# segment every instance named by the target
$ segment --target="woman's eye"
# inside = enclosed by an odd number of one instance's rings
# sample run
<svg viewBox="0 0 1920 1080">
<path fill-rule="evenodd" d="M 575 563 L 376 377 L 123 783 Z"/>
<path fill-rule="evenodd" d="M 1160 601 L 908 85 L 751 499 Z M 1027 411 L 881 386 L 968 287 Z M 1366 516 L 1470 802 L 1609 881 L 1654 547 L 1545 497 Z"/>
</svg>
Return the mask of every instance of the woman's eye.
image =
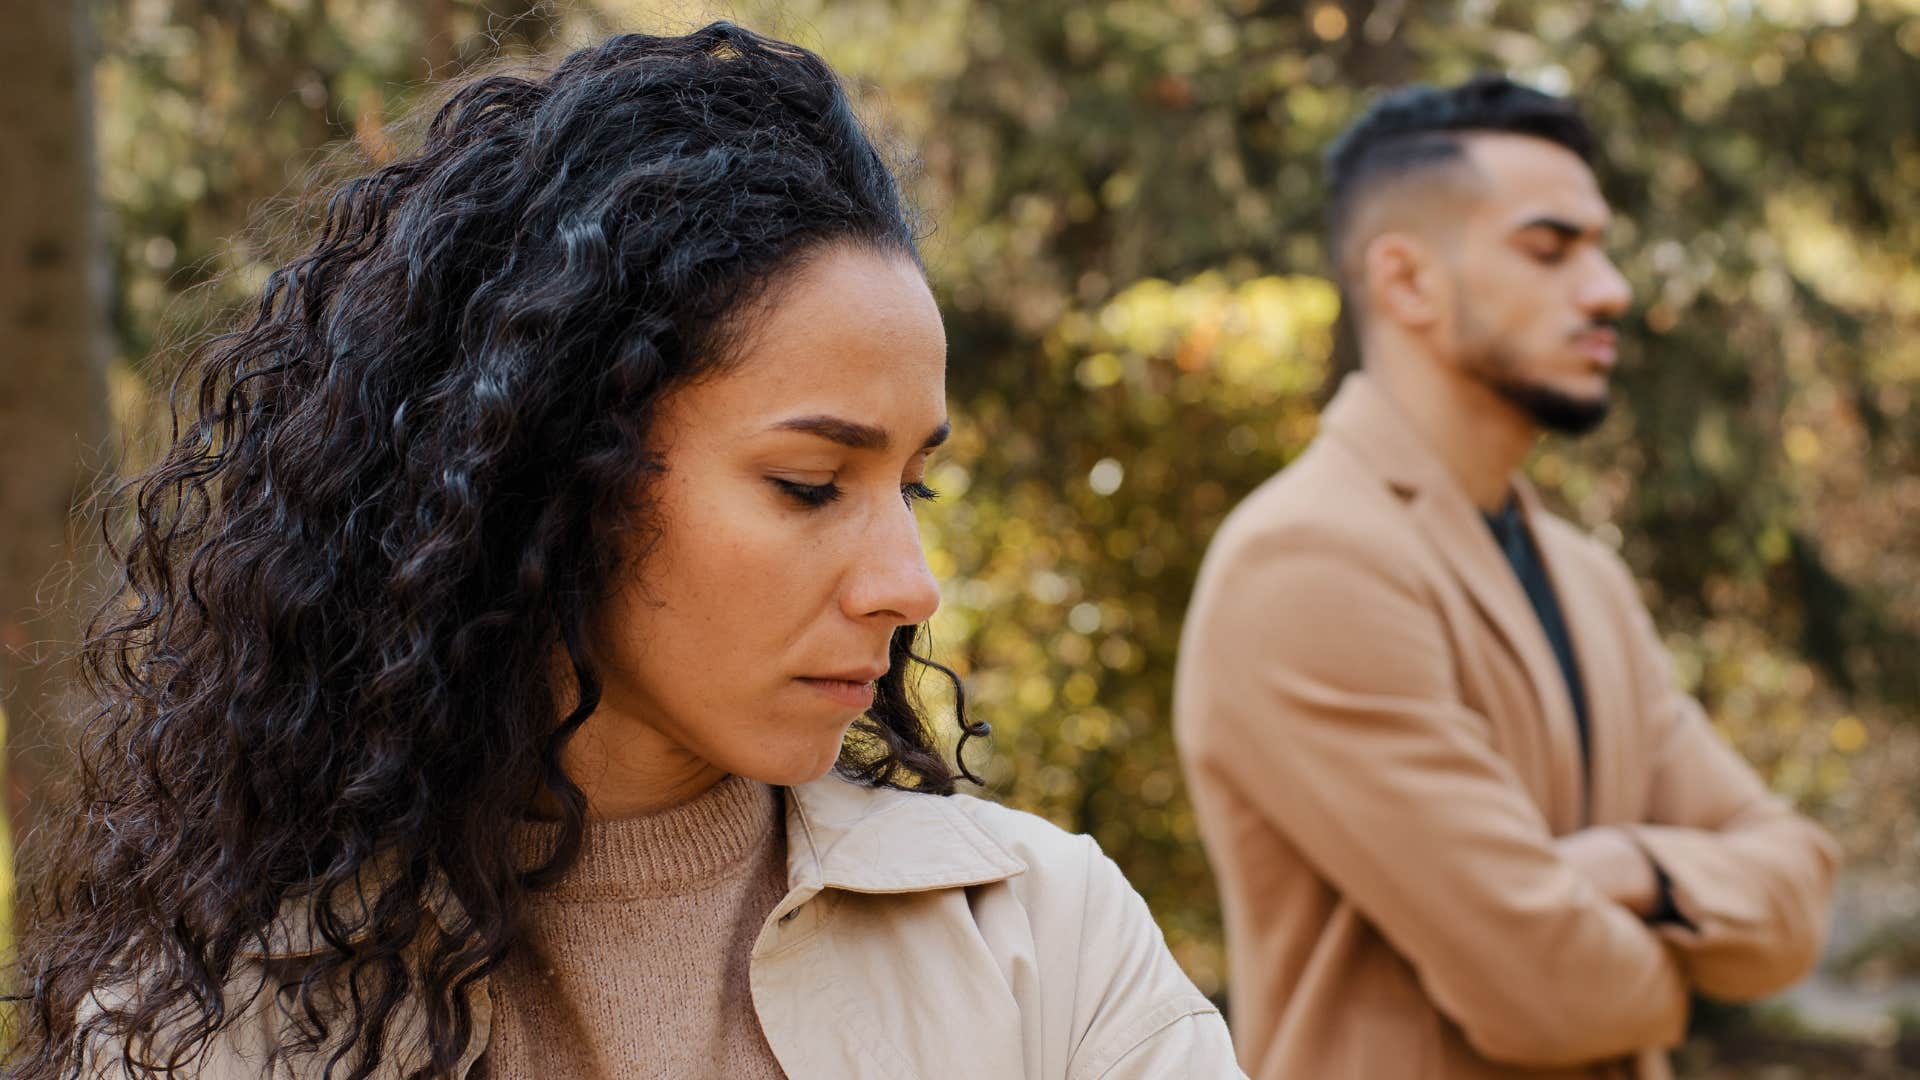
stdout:
<svg viewBox="0 0 1920 1080">
<path fill-rule="evenodd" d="M 806 508 L 819 508 L 834 502 L 843 495 L 843 489 L 833 482 L 811 484 L 774 477 L 769 479 L 785 494 Z M 930 501 L 938 497 L 938 492 L 923 482 L 911 482 L 901 486 L 901 498 L 910 506 L 919 502 Z"/>
<path fill-rule="evenodd" d="M 814 508 L 825 506 L 840 497 L 842 491 L 839 486 L 831 482 L 819 484 L 809 484 L 773 477 L 773 483 L 785 493 L 804 506 Z"/>
</svg>

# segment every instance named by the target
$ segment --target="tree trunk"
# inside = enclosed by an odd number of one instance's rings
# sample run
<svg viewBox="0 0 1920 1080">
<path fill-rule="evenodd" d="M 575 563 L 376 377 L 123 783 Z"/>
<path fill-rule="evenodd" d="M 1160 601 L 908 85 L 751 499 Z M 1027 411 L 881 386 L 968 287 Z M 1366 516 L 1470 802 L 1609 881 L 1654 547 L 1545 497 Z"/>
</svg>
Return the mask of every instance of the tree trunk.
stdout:
<svg viewBox="0 0 1920 1080">
<path fill-rule="evenodd" d="M 98 581 L 91 529 L 77 518 L 108 463 L 106 272 L 94 177 L 92 67 L 88 4 L 65 0 L 23 0 L 10 7 L 6 34 L 0 34 L 0 70 L 6 71 L 9 92 L 0 96 L 0 132 L 6 133 L 6 151 L 0 154 L 0 710 L 6 722 L 7 811 L 15 838 L 30 833 L 68 740 L 71 657 Z"/>
</svg>

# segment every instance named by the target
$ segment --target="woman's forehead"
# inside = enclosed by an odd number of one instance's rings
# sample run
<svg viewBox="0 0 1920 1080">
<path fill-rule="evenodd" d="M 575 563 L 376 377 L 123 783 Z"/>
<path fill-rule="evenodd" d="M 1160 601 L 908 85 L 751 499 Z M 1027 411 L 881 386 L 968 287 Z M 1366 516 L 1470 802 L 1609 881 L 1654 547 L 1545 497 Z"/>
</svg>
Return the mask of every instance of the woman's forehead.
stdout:
<svg viewBox="0 0 1920 1080">
<path fill-rule="evenodd" d="M 887 440 L 918 444 L 945 421 L 946 340 L 936 305 L 916 264 L 907 256 L 841 248 L 812 261 L 743 327 L 736 354 L 721 373 L 683 389 L 673 410 L 685 421 L 725 424 L 741 434 L 764 432 L 794 418 L 823 417 L 883 432 Z"/>
</svg>

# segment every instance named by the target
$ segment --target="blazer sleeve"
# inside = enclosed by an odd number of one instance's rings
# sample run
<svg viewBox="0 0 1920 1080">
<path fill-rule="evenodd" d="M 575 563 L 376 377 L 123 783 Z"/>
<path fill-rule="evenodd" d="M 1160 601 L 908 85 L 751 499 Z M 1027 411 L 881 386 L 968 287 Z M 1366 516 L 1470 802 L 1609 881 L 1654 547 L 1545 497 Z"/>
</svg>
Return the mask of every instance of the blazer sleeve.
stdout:
<svg viewBox="0 0 1920 1080">
<path fill-rule="evenodd" d="M 1199 1080 L 1243 1080 L 1226 1025 L 1217 1008 L 1192 984 L 1173 957 L 1144 900 L 1091 838 L 1081 837 L 1086 860 L 1076 983 L 1079 989 L 1072 1028 L 1078 1034 L 1066 1072 L 1068 1080 L 1153 1080 L 1174 1076 Z"/>
<path fill-rule="evenodd" d="M 1557 857 L 1548 825 L 1507 760 L 1491 748 L 1486 720 L 1459 702 L 1454 649 L 1434 602 L 1404 565 L 1357 542 L 1271 533 L 1240 541 L 1202 585 L 1184 640 L 1178 734 L 1202 773 L 1234 786 L 1411 965 L 1430 1000 L 1485 1058 L 1521 1067 L 1572 1066 L 1678 1043 L 1687 1016 L 1687 986 L 1673 955 L 1657 934 Z"/>
<path fill-rule="evenodd" d="M 1838 849 L 1826 833 L 1769 792 L 1753 770 L 1716 735 L 1698 703 L 1675 688 L 1669 657 L 1623 566 L 1617 570 L 1630 597 L 1636 662 L 1648 674 L 1639 681 L 1658 694 L 1647 708 L 1657 749 L 1651 771 L 1648 822 L 1626 828 L 1669 878 L 1679 920 L 1661 924 L 1658 931 L 1677 952 L 1689 983 L 1711 997 L 1743 1001 L 1770 994 L 1797 980 L 1814 965 L 1824 940 Z"/>
</svg>

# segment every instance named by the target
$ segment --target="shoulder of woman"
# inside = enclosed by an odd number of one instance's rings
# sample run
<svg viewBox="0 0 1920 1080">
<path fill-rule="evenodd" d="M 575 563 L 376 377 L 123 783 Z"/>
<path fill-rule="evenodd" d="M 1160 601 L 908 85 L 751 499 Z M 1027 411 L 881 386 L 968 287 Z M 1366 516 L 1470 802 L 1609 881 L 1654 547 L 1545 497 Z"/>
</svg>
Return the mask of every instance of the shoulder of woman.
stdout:
<svg viewBox="0 0 1920 1080">
<path fill-rule="evenodd" d="M 1071 1014 L 1075 1048 L 1068 1076 L 1090 1080 L 1132 1080 L 1163 1076 L 1240 1077 L 1229 1038 L 1215 1006 L 1200 993 L 1175 961 L 1144 899 L 1091 837 L 1068 832 L 1039 816 L 967 796 L 953 796 L 949 801 L 1028 866 L 1026 872 L 1005 881 L 1031 923 L 1038 967 L 1044 972 L 1074 972 L 1064 984 L 1074 988 Z"/>
<path fill-rule="evenodd" d="M 945 797 L 947 804 L 1034 868 L 1043 870 L 1081 867 L 1098 848 L 1091 837 L 1070 832 L 1041 816 L 985 799 L 962 794 Z"/>
<path fill-rule="evenodd" d="M 1095 926 L 1115 946 L 1130 938 L 1142 949 L 1163 950 L 1161 935 L 1144 900 L 1120 869 L 1091 836 L 1069 832 L 1043 817 L 979 798 L 956 794 L 947 800 L 955 811 L 969 819 L 1024 866 L 1024 872 L 1007 882 L 1030 908 L 1044 908 L 1063 919 L 1072 921 L 1083 932 Z"/>
<path fill-rule="evenodd" d="M 860 827 L 884 829 L 891 834 L 883 845 L 853 844 L 851 849 L 865 853 L 939 850 L 938 858 L 958 857 L 957 848 L 984 854 L 1001 871 L 969 882 L 990 886 L 1022 908 L 1038 939 L 1072 953 L 1077 965 L 1085 961 L 1110 962 L 1126 968 L 1138 964 L 1186 992 L 1192 989 L 1173 961 L 1146 902 L 1092 837 L 1068 831 L 1040 816 L 969 795 L 938 796 L 896 791 L 875 791 L 861 796 Z M 978 900 L 985 907 L 999 907 L 1002 902 L 989 895 Z"/>
<path fill-rule="evenodd" d="M 1070 832 L 1037 815 L 967 795 L 944 796 L 868 788 L 829 779 L 798 789 L 805 825 L 794 835 L 818 864 L 821 878 L 829 885 L 869 892 L 908 892 L 951 887 L 988 888 L 979 903 L 1000 910 L 1008 900 L 1022 909 L 1037 936 L 1063 947 L 1087 939 L 1091 957 L 1123 962 L 1151 957 L 1151 966 L 1177 972 L 1148 906 L 1121 871 L 1091 837 Z"/>
<path fill-rule="evenodd" d="M 905 886 L 937 887 L 1006 881 L 1021 895 L 1045 888 L 1047 900 L 1092 891 L 1132 896 L 1132 890 L 1091 838 L 1071 833 L 1036 815 L 967 795 L 944 796 L 861 786 L 831 777 L 793 789 L 803 822 L 792 838 L 822 864 L 827 883 L 893 891 L 913 891 Z"/>
</svg>

